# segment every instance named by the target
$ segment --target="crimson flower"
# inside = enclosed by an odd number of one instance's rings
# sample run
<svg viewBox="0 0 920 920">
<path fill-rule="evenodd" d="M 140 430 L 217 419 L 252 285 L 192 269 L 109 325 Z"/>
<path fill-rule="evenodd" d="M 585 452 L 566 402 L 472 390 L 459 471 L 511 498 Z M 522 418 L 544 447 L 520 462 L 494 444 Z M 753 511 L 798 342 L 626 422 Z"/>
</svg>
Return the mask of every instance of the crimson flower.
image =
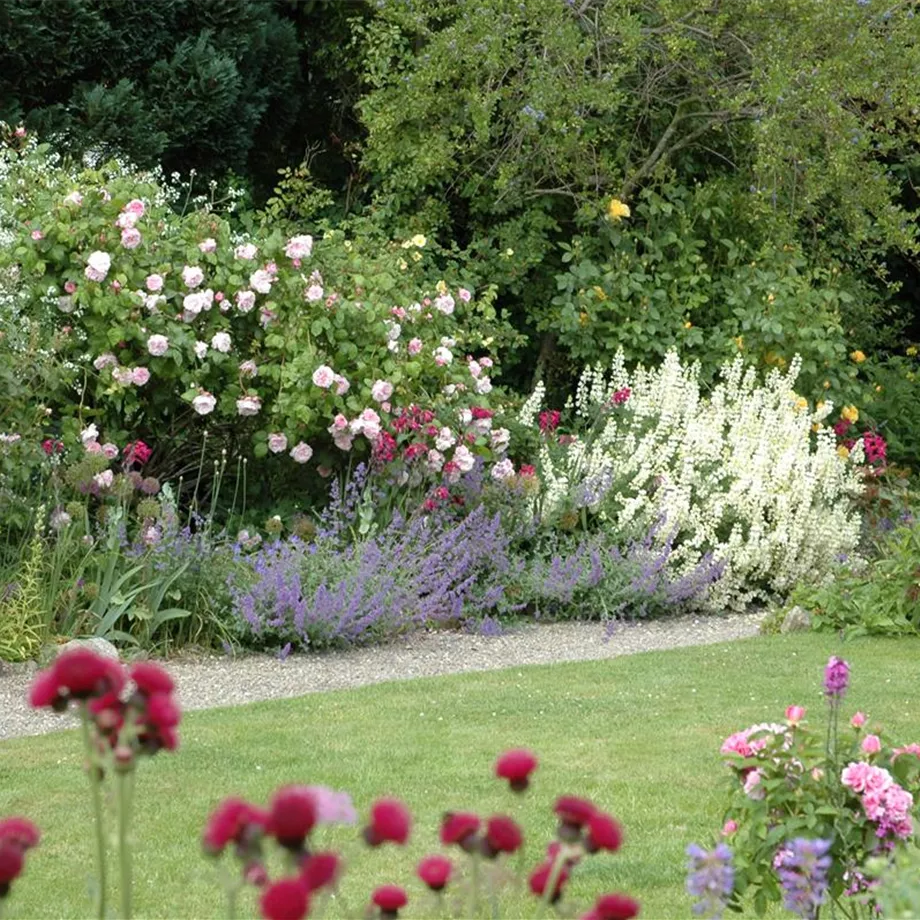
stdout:
<svg viewBox="0 0 920 920">
<path fill-rule="evenodd" d="M 533 753 L 525 749 L 513 749 L 502 754 L 498 759 L 495 766 L 496 777 L 508 780 L 511 790 L 521 792 L 528 788 L 530 775 L 538 766 L 538 760 Z"/>
<path fill-rule="evenodd" d="M 532 892 L 539 897 L 543 897 L 550 882 L 550 877 L 553 873 L 554 863 L 544 862 L 533 871 L 529 879 L 529 885 Z M 561 896 L 563 887 L 569 877 L 569 867 L 564 865 L 558 873 L 550 899 L 550 903 L 555 904 Z"/>
<path fill-rule="evenodd" d="M 38 845 L 40 838 L 40 832 L 36 825 L 24 817 L 11 817 L 0 821 L 0 845 L 9 844 L 17 847 L 24 852 Z"/>
<path fill-rule="evenodd" d="M 139 692 L 144 695 L 163 694 L 171 694 L 174 689 L 174 683 L 172 678 L 164 668 L 152 662 L 138 662 L 131 667 L 129 675 Z"/>
<path fill-rule="evenodd" d="M 340 871 L 340 859 L 336 853 L 329 851 L 315 853 L 303 860 L 301 864 L 301 878 L 310 893 L 318 890 L 328 885 L 334 885 Z"/>
<path fill-rule="evenodd" d="M 136 463 L 142 467 L 147 462 L 152 454 L 152 449 L 141 440 L 127 443 L 124 448 L 123 455 L 126 462 L 130 464 Z"/>
<path fill-rule="evenodd" d="M 480 823 L 479 817 L 473 813 L 455 812 L 448 812 L 443 817 L 440 835 L 441 842 L 446 845 L 456 844 L 468 851 L 475 846 L 474 838 L 479 829 Z"/>
<path fill-rule="evenodd" d="M 119 693 L 125 684 L 124 670 L 118 662 L 95 653 L 86 648 L 77 648 L 59 656 L 50 668 L 38 674 L 30 689 L 30 704 L 36 708 L 50 707 L 58 711 L 64 711 L 71 699 L 83 700 L 110 692 Z"/>
<path fill-rule="evenodd" d="M 270 805 L 267 831 L 276 838 L 280 845 L 291 850 L 302 850 L 305 839 L 316 823 L 316 804 L 312 791 L 303 786 L 287 786 L 277 791 Z"/>
<path fill-rule="evenodd" d="M 430 855 L 421 860 L 416 871 L 419 877 L 430 890 L 437 892 L 443 890 L 450 878 L 453 868 L 451 861 L 446 857 L 438 855 Z"/>
<path fill-rule="evenodd" d="M 409 837 L 411 828 L 411 815 L 407 807 L 400 800 L 392 798 L 383 798 L 373 804 L 370 814 L 370 822 L 363 832 L 364 839 L 369 846 L 375 847 L 389 841 L 402 845 L 406 843 Z"/>
<path fill-rule="evenodd" d="M 622 828 L 611 816 L 601 812 L 597 812 L 589 818 L 586 848 L 589 853 L 594 853 L 600 850 L 606 850 L 610 852 L 616 852 L 622 844 L 623 838 Z"/>
<path fill-rule="evenodd" d="M 553 809 L 560 819 L 559 836 L 567 840 L 576 840 L 580 837 L 582 829 L 588 823 L 595 813 L 594 805 L 586 800 L 572 796 L 563 796 L 558 799 Z"/>
<path fill-rule="evenodd" d="M 238 798 L 229 798 L 222 801 L 209 818 L 203 834 L 203 847 L 208 854 L 218 856 L 231 843 L 246 847 L 257 842 L 265 831 L 268 821 L 268 813 Z"/>
<path fill-rule="evenodd" d="M 305 884 L 298 878 L 288 878 L 277 881 L 266 887 L 263 891 L 259 901 L 261 916 L 267 920 L 301 920 L 306 917 L 309 909 L 309 897 Z"/>
<path fill-rule="evenodd" d="M 588 912 L 582 916 L 581 920 L 630 920 L 640 914 L 640 904 L 628 895 L 618 893 L 613 893 L 599 897 L 594 907 Z"/>
<path fill-rule="evenodd" d="M 396 885 L 383 885 L 374 890 L 372 897 L 372 903 L 380 909 L 381 917 L 391 920 L 398 916 L 398 911 L 408 903 L 408 898 L 404 889 Z"/>
<path fill-rule="evenodd" d="M 513 853 L 520 848 L 523 842 L 523 835 L 520 828 L 512 818 L 504 816 L 494 816 L 488 820 L 485 837 L 483 843 L 483 854 L 488 858 L 495 858 L 500 852 Z"/>
</svg>

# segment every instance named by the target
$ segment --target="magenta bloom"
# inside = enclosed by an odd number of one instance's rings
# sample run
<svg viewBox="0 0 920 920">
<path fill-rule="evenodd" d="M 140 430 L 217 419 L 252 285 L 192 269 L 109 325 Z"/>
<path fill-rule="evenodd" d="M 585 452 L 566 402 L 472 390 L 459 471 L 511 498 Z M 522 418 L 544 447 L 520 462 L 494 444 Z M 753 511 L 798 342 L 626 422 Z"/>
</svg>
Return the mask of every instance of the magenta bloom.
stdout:
<svg viewBox="0 0 920 920">
<path fill-rule="evenodd" d="M 832 701 L 839 701 L 844 695 L 849 685 L 849 665 L 842 659 L 832 656 L 825 669 L 824 678 L 824 687 L 826 696 Z"/>
<path fill-rule="evenodd" d="M 403 846 L 408 840 L 411 829 L 411 815 L 407 807 L 400 800 L 383 798 L 379 800 L 372 806 L 369 825 L 364 829 L 364 838 L 368 845 L 375 847 L 389 841 Z"/>
<path fill-rule="evenodd" d="M 530 775 L 538 765 L 538 760 L 533 753 L 525 749 L 514 749 L 503 753 L 496 762 L 495 771 L 497 777 L 508 780 L 512 791 L 522 792 L 528 788 Z"/>
<path fill-rule="evenodd" d="M 430 855 L 421 860 L 417 869 L 417 874 L 430 890 L 437 892 L 445 888 L 451 876 L 453 867 L 449 859 L 440 855 Z"/>
</svg>

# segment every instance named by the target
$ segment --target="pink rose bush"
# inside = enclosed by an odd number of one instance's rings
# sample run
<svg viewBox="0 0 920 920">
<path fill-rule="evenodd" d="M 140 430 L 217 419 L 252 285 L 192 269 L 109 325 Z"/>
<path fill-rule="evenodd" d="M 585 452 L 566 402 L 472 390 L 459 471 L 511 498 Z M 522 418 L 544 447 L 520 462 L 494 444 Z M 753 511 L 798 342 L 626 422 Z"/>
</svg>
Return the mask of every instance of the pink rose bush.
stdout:
<svg viewBox="0 0 920 920">
<path fill-rule="evenodd" d="M 869 865 L 895 858 L 900 849 L 914 841 L 920 774 L 920 743 L 896 748 L 876 725 L 868 732 L 869 719 L 859 711 L 841 726 L 841 709 L 850 685 L 850 669 L 844 660 L 832 657 L 826 669 L 824 683 L 830 727 L 812 726 L 805 708 L 796 704 L 787 707 L 785 722 L 758 724 L 728 736 L 719 750 L 733 777 L 733 790 L 722 830 L 721 863 L 734 866 L 733 883 L 724 893 L 724 903 L 739 905 L 742 894 L 760 904 L 785 898 L 786 905 L 835 901 L 844 916 L 851 916 L 852 901 L 872 904 Z M 804 895 L 802 872 L 812 850 L 822 853 L 821 885 Z M 700 880 L 700 856 L 694 865 L 694 885 Z"/>
</svg>

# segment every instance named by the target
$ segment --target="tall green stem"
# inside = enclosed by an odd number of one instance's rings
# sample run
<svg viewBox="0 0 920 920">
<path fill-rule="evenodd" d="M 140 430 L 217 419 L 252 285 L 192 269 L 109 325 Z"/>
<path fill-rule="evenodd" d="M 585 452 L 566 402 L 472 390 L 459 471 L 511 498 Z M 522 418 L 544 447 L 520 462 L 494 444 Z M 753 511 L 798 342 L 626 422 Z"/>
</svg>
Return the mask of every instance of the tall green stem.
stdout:
<svg viewBox="0 0 920 920">
<path fill-rule="evenodd" d="M 96 911 L 99 920 L 106 920 L 106 853 L 101 790 L 101 778 L 91 735 L 89 717 L 86 703 L 81 702 L 79 706 L 82 733 L 87 760 L 95 827 L 97 879 L 98 885 Z"/>
<path fill-rule="evenodd" d="M 132 913 L 132 880 L 130 828 L 134 786 L 134 769 L 133 764 L 130 769 L 118 772 L 116 777 L 118 805 L 118 838 L 120 881 L 119 888 L 122 920 L 130 920 Z"/>
</svg>

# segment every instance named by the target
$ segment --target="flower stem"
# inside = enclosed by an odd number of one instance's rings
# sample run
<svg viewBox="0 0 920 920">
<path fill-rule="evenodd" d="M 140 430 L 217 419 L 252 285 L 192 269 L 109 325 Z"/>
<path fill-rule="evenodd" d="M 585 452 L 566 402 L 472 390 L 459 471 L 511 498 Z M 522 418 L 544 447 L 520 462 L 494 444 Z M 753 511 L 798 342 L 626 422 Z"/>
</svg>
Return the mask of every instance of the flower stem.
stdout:
<svg viewBox="0 0 920 920">
<path fill-rule="evenodd" d="M 470 902 L 469 906 L 469 910 L 466 916 L 473 918 L 478 915 L 479 899 L 480 869 L 480 858 L 478 853 L 473 852 L 471 856 Z"/>
<path fill-rule="evenodd" d="M 540 916 L 544 916 L 551 904 L 556 887 L 560 877 L 564 869 L 566 857 L 566 850 L 563 844 L 559 849 L 548 877 L 541 900 Z"/>
<path fill-rule="evenodd" d="M 134 767 L 117 774 L 118 822 L 118 835 L 121 913 L 123 920 L 130 920 L 132 912 L 132 877 L 130 828 L 134 781 Z"/>
<path fill-rule="evenodd" d="M 82 733 L 87 760 L 94 819 L 96 842 L 96 860 L 98 888 L 96 899 L 96 914 L 100 920 L 106 920 L 106 853 L 101 792 L 101 779 L 91 736 L 89 717 L 86 703 L 80 702 L 79 707 Z"/>
</svg>

